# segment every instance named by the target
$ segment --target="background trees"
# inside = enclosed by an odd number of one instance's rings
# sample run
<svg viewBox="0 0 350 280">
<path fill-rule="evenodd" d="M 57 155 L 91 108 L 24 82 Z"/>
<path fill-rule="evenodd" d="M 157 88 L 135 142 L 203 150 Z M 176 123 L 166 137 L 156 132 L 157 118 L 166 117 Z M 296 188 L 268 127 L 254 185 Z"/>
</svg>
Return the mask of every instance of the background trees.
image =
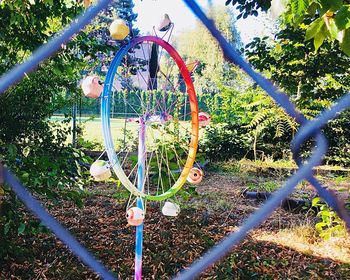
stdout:
<svg viewBox="0 0 350 280">
<path fill-rule="evenodd" d="M 117 14 L 131 24 L 138 16 L 132 12 L 133 5 L 131 0 L 114 1 L 108 11 L 74 38 L 54 57 L 41 64 L 36 72 L 29 75 L 17 86 L 10 89 L 0 97 L 0 157 L 35 194 L 54 200 L 61 196 L 79 203 L 83 181 L 83 173 L 80 163 L 90 161 L 82 152 L 68 145 L 66 141 L 70 131 L 68 127 L 49 122 L 51 115 L 60 110 L 70 116 L 71 105 L 80 103 L 87 108 L 98 108 L 97 102 L 82 99 L 78 83 L 87 72 L 103 76 L 103 69 L 107 68 L 112 57 L 119 47 L 115 42 L 109 39 L 107 26 Z M 263 158 L 283 159 L 289 157 L 289 144 L 297 125 L 239 70 L 226 62 L 218 45 L 205 28 L 198 24 L 194 29 L 179 35 L 176 41 L 176 46 L 182 56 L 190 62 L 196 59 L 201 63 L 193 75 L 198 93 L 200 109 L 212 114 L 213 124 L 207 128 L 201 146 L 207 157 L 216 160 L 220 159 Z M 284 16 L 274 42 L 266 38 L 255 39 L 245 48 L 245 54 L 255 68 L 264 73 L 289 94 L 306 116 L 313 117 L 349 90 L 349 51 L 349 1 L 321 1 L 291 0 L 288 7 L 290 16 Z M 83 1 L 66 0 L 16 1 L 5 0 L 0 2 L 0 74 L 26 59 L 37 47 L 46 42 L 83 10 Z M 8 188 L 0 186 L 1 197 L 0 223 L 4 231 L 0 241 L 0 248 L 11 248 L 7 237 L 38 230 L 38 223 L 30 223 L 22 218 L 17 209 L 20 205 Z M 327 159 L 330 163 L 350 165 L 348 140 L 350 135 L 348 121 L 349 113 L 345 112 L 337 119 L 330 122 L 325 131 L 330 142 L 330 152 Z M 230 10 L 214 7 L 208 12 L 229 41 L 239 49 L 243 47 L 234 25 L 235 19 Z M 226 1 L 226 5 L 235 3 L 240 12 L 239 18 L 257 14 L 260 10 L 265 11 L 269 9 L 272 0 L 258 0 L 242 1 Z"/>
<path fill-rule="evenodd" d="M 197 60 L 201 63 L 194 74 L 194 78 L 196 82 L 196 88 L 199 94 L 204 94 L 209 93 L 214 94 L 219 92 L 218 85 L 230 82 L 229 67 L 223 56 L 222 52 L 216 41 L 212 37 L 206 29 L 198 21 L 196 25 L 192 30 L 180 34 L 175 40 L 177 49 L 185 59 L 191 62 Z M 230 10 L 223 7 L 212 7 L 208 12 L 218 25 L 219 30 L 223 33 L 228 40 L 239 49 L 243 46 L 238 32 L 235 27 L 235 20 L 234 16 Z"/>
<path fill-rule="evenodd" d="M 311 19 L 307 17 L 297 30 L 287 23 L 275 36 L 275 40 L 272 41 L 267 38 L 255 38 L 251 43 L 246 46 L 246 54 L 248 59 L 256 69 L 265 73 L 284 91 L 288 94 L 297 105 L 298 109 L 302 111 L 306 116 L 310 118 L 314 117 L 322 111 L 330 107 L 332 103 L 345 94 L 350 91 L 350 70 L 349 68 L 350 58 L 342 51 L 338 41 L 327 40 L 317 49 L 311 41 L 305 41 L 305 34 L 307 34 Z M 349 157 L 347 152 L 349 149 L 348 139 L 350 135 L 346 124 L 348 117 L 348 112 L 345 112 L 336 120 L 331 121 L 325 128 L 325 132 L 329 142 L 330 148 L 326 158 L 327 163 L 349 164 Z"/>
<path fill-rule="evenodd" d="M 36 71 L 28 75 L 17 85 L 0 96 L 0 160 L 6 164 L 34 194 L 54 202 L 59 198 L 71 200 L 80 205 L 84 181 L 84 173 L 81 164 L 91 161 L 83 152 L 68 144 L 67 138 L 70 134 L 69 120 L 71 105 L 82 99 L 79 83 L 85 73 L 100 73 L 102 57 L 106 64 L 119 47 L 109 40 L 107 29 L 108 24 L 117 13 L 131 22 L 135 20 L 137 15 L 132 12 L 132 1 L 121 0 L 114 2 L 112 7 L 98 20 L 78 34 L 53 57 L 40 64 Z M 46 42 L 84 10 L 83 4 L 91 1 L 61 0 L 19 1 L 5 0 L 0 2 L 0 75 L 29 57 L 34 50 Z M 0 186 L 0 229 L 0 258 L 13 254 L 20 254 L 13 242 L 18 234 L 38 232 L 42 228 L 37 221 L 30 221 L 20 209 L 21 204 L 7 186 Z M 59 110 L 66 113 L 66 125 L 50 121 L 50 117 Z"/>
<path fill-rule="evenodd" d="M 337 99 L 349 91 L 349 58 L 343 45 L 342 41 L 331 35 L 327 20 L 339 25 L 342 19 L 344 27 L 349 20 L 346 12 L 349 6 L 347 1 L 335 1 L 331 4 L 320 1 L 286 1 L 286 12 L 279 22 L 279 30 L 275 35 L 274 41 L 269 38 L 256 38 L 245 47 L 245 55 L 255 68 L 270 78 L 284 91 L 288 93 L 297 106 L 307 117 L 311 118 L 330 106 Z M 238 124 L 247 130 L 240 133 L 250 135 L 245 156 L 257 158 L 268 156 L 276 159 L 288 157 L 289 144 L 298 125 L 273 103 L 269 97 L 245 79 L 243 74 L 232 67 L 224 70 L 221 77 L 229 76 L 234 82 L 227 87 L 221 82 L 215 95 L 212 104 L 219 104 L 219 110 L 212 110 L 214 121 Z M 347 152 L 349 148 L 346 140 L 349 136 L 345 123 L 347 118 L 347 113 L 343 113 L 339 119 L 330 122 L 325 131 L 330 143 L 329 153 L 326 159 L 328 163 L 337 163 L 346 164 L 350 161 Z M 266 11 L 270 9 L 272 1 L 226 1 L 226 5 L 233 3 L 240 12 L 238 19 L 252 15 L 257 16 L 259 11 Z M 319 24 L 324 30 L 315 30 L 315 24 Z M 317 36 L 323 36 L 322 42 L 317 42 Z M 338 32 L 346 33 L 346 27 L 342 32 L 338 25 Z M 218 130 L 216 136 L 221 135 Z M 214 132 L 207 135 L 215 135 Z"/>
<path fill-rule="evenodd" d="M 350 1 L 346 0 L 338 0 L 334 1 L 322 0 L 287 0 L 283 1 L 285 14 L 284 17 L 287 23 L 294 25 L 294 27 L 298 28 L 299 24 L 309 17 L 313 18 L 311 23 L 308 28 L 305 38 L 307 40 L 313 39 L 314 45 L 316 50 L 320 47 L 325 40 L 327 38 L 338 41 L 342 50 L 347 54 L 350 55 Z M 227 5 L 231 4 L 236 7 L 239 12 L 238 18 L 245 18 L 251 15 L 257 16 L 259 11 L 268 11 L 271 7 L 271 5 L 276 5 L 277 1 L 269 0 L 251 0 L 247 1 L 243 0 L 228 0 L 224 3 Z"/>
</svg>

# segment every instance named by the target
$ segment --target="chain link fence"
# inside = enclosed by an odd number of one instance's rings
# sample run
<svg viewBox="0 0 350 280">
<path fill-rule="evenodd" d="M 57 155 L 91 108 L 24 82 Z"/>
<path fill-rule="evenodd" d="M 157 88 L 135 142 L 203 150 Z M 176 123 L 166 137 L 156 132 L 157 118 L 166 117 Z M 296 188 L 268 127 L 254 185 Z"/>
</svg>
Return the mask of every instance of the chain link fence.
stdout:
<svg viewBox="0 0 350 280">
<path fill-rule="evenodd" d="M 307 120 L 295 107 L 286 94 L 282 93 L 268 80 L 253 70 L 251 66 L 243 58 L 227 41 L 215 26 L 213 21 L 209 19 L 194 0 L 183 0 L 207 28 L 218 42 L 227 60 L 237 65 L 244 71 L 263 89 L 268 93 L 271 98 L 299 123 L 301 127 L 292 142 L 291 147 L 294 159 L 299 167 L 298 171 L 286 181 L 284 185 L 270 197 L 268 201 L 245 221 L 237 231 L 231 233 L 215 246 L 200 259 L 191 265 L 188 269 L 177 275 L 175 279 L 193 279 L 215 262 L 230 252 L 234 246 L 244 239 L 248 232 L 258 226 L 271 215 L 274 210 L 280 205 L 281 201 L 287 197 L 301 181 L 305 180 L 312 184 L 319 194 L 338 214 L 345 222 L 348 229 L 350 229 L 350 217 L 344 206 L 344 202 L 338 200 L 334 193 L 330 190 L 325 188 L 314 176 L 313 168 L 319 165 L 327 151 L 327 140 L 323 134 L 321 128 L 343 111 L 350 107 L 350 93 L 344 96 L 330 108 L 312 120 Z M 56 221 L 11 173 L 11 172 L 0 164 L 0 179 L 7 183 L 23 202 L 57 237 L 63 241 L 76 256 L 104 279 L 116 279 L 117 277 L 112 274 L 83 247 L 74 238 L 65 228 Z M 69 41 L 71 37 L 92 20 L 99 12 L 107 7 L 111 0 L 101 0 L 94 6 L 90 8 L 57 36 L 34 52 L 32 56 L 24 63 L 15 67 L 0 78 L 0 94 L 21 80 L 25 74 L 35 69 L 39 63 L 58 51 L 61 45 Z M 311 155 L 307 160 L 303 160 L 299 154 L 301 145 L 309 140 L 315 140 L 315 145 Z"/>
</svg>

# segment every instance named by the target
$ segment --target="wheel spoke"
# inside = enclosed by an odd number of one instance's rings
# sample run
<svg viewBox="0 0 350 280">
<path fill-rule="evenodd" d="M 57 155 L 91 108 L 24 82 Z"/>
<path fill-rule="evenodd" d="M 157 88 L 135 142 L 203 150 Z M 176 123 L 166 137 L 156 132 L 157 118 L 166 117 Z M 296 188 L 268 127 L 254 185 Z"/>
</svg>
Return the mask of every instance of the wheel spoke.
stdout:
<svg viewBox="0 0 350 280">
<path fill-rule="evenodd" d="M 116 154 L 120 161 L 113 165 L 114 170 L 120 178 L 122 184 L 128 188 L 134 194 L 138 192 L 136 185 L 138 178 L 138 163 L 135 157 L 137 153 L 138 129 L 140 122 L 145 122 L 145 173 L 143 187 L 149 199 L 164 199 L 162 195 L 170 189 L 169 195 L 180 188 L 185 182 L 184 170 L 189 171 L 188 166 L 184 168 L 186 164 L 192 164 L 195 160 L 189 157 L 193 157 L 197 146 L 196 123 L 192 122 L 193 111 L 196 107 L 193 86 L 189 79 L 185 80 L 182 76 L 186 65 L 173 54 L 177 51 L 159 38 L 148 36 L 144 39 L 136 38 L 131 41 L 129 49 L 120 49 L 124 53 L 118 57 L 122 63 L 113 68 L 113 75 L 107 74 L 109 80 L 104 83 L 112 86 L 109 94 L 113 94 L 113 100 L 104 98 L 101 102 L 113 102 L 112 115 L 116 118 L 114 133 L 104 133 L 105 136 L 111 135 L 121 146 Z M 180 93 L 179 88 L 184 82 L 189 93 Z M 110 144 L 114 142 L 108 140 L 106 149 L 111 150 Z M 111 115 L 110 112 L 101 114 L 103 118 Z M 120 176 L 123 172 L 126 177 Z M 154 59 L 154 63 L 150 61 Z"/>
</svg>

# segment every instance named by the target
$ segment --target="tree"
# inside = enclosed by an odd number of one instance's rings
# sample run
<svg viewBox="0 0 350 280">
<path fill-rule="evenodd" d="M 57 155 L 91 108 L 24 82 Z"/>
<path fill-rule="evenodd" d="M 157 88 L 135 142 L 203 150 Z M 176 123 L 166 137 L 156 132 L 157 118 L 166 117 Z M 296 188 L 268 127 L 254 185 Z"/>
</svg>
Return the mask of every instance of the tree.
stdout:
<svg viewBox="0 0 350 280">
<path fill-rule="evenodd" d="M 84 72 L 94 71 L 100 62 L 96 59 L 98 55 L 105 54 L 119 49 L 106 44 L 98 35 L 99 26 L 90 25 L 77 35 L 53 57 L 40 64 L 36 71 L 26 76 L 19 84 L 9 89 L 0 96 L 0 117 L 1 121 L 0 132 L 0 158 L 20 179 L 32 192 L 45 199 L 50 199 L 54 201 L 59 197 L 72 200 L 81 205 L 81 190 L 84 182 L 80 164 L 89 160 L 82 152 L 65 143 L 70 131 L 69 127 L 52 122 L 49 119 L 54 112 L 72 104 L 81 94 L 79 83 Z M 50 0 L 22 1 L 2 0 L 0 4 L 0 74 L 4 73 L 13 66 L 23 62 L 37 48 L 46 42 L 79 14 L 83 10 L 82 1 L 70 0 Z M 37 232 L 41 228 L 38 221 L 23 220 L 23 214 L 20 210 L 20 203 L 8 186 L 0 186 L 0 226 L 1 230 L 0 239 L 0 258 L 15 252 L 11 239 L 15 239 L 18 234 Z M 121 11 L 129 10 L 132 5 L 127 6 L 127 1 L 122 1 Z M 126 15 L 136 18 L 130 12 Z"/>
<path fill-rule="evenodd" d="M 293 99 L 297 106 L 307 117 L 311 118 L 330 106 L 333 102 L 350 90 L 350 70 L 349 68 L 350 58 L 342 52 L 337 41 L 326 41 L 319 49 L 317 54 L 313 45 L 310 41 L 304 42 L 307 25 L 310 21 L 309 18 L 305 23 L 300 25 L 302 29 L 293 29 L 290 25 L 285 28 L 276 34 L 275 40 L 272 42 L 267 38 L 255 38 L 251 43 L 247 45 L 246 52 L 247 58 L 253 66 L 267 75 Z M 326 135 L 329 140 L 330 148 L 327 160 L 331 163 L 339 163 L 347 165 L 350 163 L 350 159 L 347 152 L 350 148 L 347 140 L 350 136 L 349 126 L 346 124 L 348 119 L 348 113 L 344 112 L 337 120 L 333 120 L 328 124 L 324 130 Z"/>
<path fill-rule="evenodd" d="M 284 19 L 287 24 L 293 24 L 296 29 L 307 18 L 312 18 L 306 33 L 305 40 L 313 39 L 313 40 L 316 51 L 327 38 L 333 41 L 338 41 L 341 49 L 348 55 L 350 56 L 350 0 L 337 0 L 333 1 L 325 0 L 287 0 L 287 7 L 284 14 Z M 245 18 L 250 15 L 258 16 L 258 10 L 265 11 L 269 10 L 274 2 L 271 0 L 227 0 L 226 5 L 233 4 L 240 12 L 237 18 Z"/>
<path fill-rule="evenodd" d="M 177 48 L 182 56 L 189 61 L 199 60 L 200 64 L 195 73 L 194 78 L 197 90 L 200 94 L 205 93 L 213 95 L 219 92 L 219 83 L 230 82 L 230 77 L 227 76 L 230 68 L 223 57 L 222 52 L 216 41 L 214 40 L 205 27 L 204 27 L 198 22 L 194 28 L 194 29 L 183 33 L 178 36 L 175 41 Z M 234 45 L 238 48 L 242 47 L 239 34 L 235 27 L 235 20 L 233 15 L 229 10 L 222 7 L 214 7 L 209 12 L 210 16 L 214 19 L 220 30 L 224 33 L 226 38 Z"/>
<path fill-rule="evenodd" d="M 327 107 L 332 102 L 349 91 L 350 77 L 349 66 L 350 58 L 341 52 L 338 42 L 325 42 L 316 54 L 313 44 L 309 41 L 305 42 L 304 39 L 307 24 L 301 25 L 302 29 L 293 29 L 290 25 L 277 33 L 273 42 L 266 38 L 255 38 L 251 43 L 246 46 L 246 54 L 250 63 L 259 70 L 267 72 L 271 79 L 276 83 L 297 102 L 298 106 L 301 110 L 305 109 L 309 110 L 310 117 L 315 115 L 321 110 Z M 313 110 L 313 114 L 310 114 L 311 110 Z"/>
</svg>

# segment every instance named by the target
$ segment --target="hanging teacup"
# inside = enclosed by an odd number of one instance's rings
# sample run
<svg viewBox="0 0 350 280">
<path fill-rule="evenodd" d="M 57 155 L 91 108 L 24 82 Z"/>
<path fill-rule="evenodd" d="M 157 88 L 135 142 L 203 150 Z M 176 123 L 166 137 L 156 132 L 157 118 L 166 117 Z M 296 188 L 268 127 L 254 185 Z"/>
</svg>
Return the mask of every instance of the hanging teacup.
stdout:
<svg viewBox="0 0 350 280">
<path fill-rule="evenodd" d="M 169 30 L 172 24 L 171 20 L 170 19 L 168 14 L 164 14 L 164 16 L 163 18 L 160 22 L 157 28 L 158 30 L 163 32 Z"/>
<path fill-rule="evenodd" d="M 204 127 L 210 124 L 211 118 L 209 114 L 204 112 L 199 112 L 198 114 L 199 126 Z"/>
<path fill-rule="evenodd" d="M 191 168 L 190 172 L 187 178 L 188 183 L 197 184 L 201 182 L 204 174 L 202 170 L 198 168 L 194 167 L 192 168 Z"/>
<path fill-rule="evenodd" d="M 84 94 L 86 97 L 93 98 L 98 98 L 101 94 L 103 90 L 103 88 L 98 77 L 96 76 L 87 76 L 83 81 L 81 86 Z"/>
<path fill-rule="evenodd" d="M 141 225 L 143 222 L 145 215 L 144 211 L 141 208 L 137 207 L 133 207 L 127 210 L 127 220 L 129 225 L 136 226 Z"/>
<path fill-rule="evenodd" d="M 168 201 L 167 200 L 162 208 L 162 214 L 166 216 L 170 216 L 175 217 L 180 213 L 180 209 L 179 205 L 176 204 Z"/>
<path fill-rule="evenodd" d="M 109 28 L 110 34 L 113 39 L 118 40 L 123 40 L 128 36 L 129 32 L 129 28 L 127 24 L 121 19 L 115 19 L 111 24 Z"/>
<path fill-rule="evenodd" d="M 94 178 L 97 181 L 101 181 L 106 180 L 111 177 L 111 172 L 109 164 L 105 161 L 101 160 L 97 160 L 91 165 L 90 169 L 90 173 Z"/>
</svg>

